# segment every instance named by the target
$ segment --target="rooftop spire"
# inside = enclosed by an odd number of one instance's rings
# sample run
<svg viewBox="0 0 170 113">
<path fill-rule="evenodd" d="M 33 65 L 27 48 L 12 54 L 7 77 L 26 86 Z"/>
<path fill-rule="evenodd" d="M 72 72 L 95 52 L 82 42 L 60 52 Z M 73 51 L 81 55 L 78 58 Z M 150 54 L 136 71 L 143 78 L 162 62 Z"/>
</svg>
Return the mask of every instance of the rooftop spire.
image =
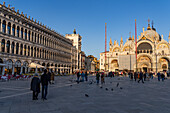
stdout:
<svg viewBox="0 0 170 113">
<path fill-rule="evenodd" d="M 121 41 L 119 42 L 123 42 L 122 35 L 121 37 Z"/>
<path fill-rule="evenodd" d="M 132 40 L 131 36 L 131 32 L 129 32 L 129 40 Z"/>
<path fill-rule="evenodd" d="M 76 29 L 74 29 L 73 33 L 76 34 Z"/>
<path fill-rule="evenodd" d="M 148 19 L 148 25 L 147 30 L 151 30 L 150 23 L 150 19 Z"/>
<path fill-rule="evenodd" d="M 111 36 L 110 39 L 109 45 L 111 46 L 113 44 L 112 41 Z"/>
</svg>

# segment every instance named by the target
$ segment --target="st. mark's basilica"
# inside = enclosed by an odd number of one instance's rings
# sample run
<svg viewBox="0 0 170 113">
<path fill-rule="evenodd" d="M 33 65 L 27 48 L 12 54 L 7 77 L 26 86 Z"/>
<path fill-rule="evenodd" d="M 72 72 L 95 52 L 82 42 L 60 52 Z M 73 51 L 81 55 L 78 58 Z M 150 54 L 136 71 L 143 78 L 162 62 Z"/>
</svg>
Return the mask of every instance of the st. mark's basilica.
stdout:
<svg viewBox="0 0 170 113">
<path fill-rule="evenodd" d="M 163 35 L 160 35 L 153 26 L 153 24 L 151 28 L 150 26 L 150 22 L 148 22 L 148 26 L 146 31 L 144 27 L 143 30 L 143 31 L 139 37 L 138 35 L 137 44 L 137 61 L 136 58 L 136 52 L 135 41 L 134 36 L 129 36 L 129 38 L 124 44 L 121 36 L 121 40 L 119 45 L 118 42 L 115 40 L 112 44 L 112 40 L 110 38 L 109 47 L 109 51 L 106 52 L 106 59 L 105 56 L 105 52 L 101 53 L 100 54 L 100 70 L 115 71 L 120 71 L 124 70 L 129 71 L 140 71 L 151 72 L 165 71 L 169 71 L 170 65 L 169 66 L 170 56 L 170 42 L 166 42 L 168 41 L 164 40 Z M 169 33 L 168 39 L 170 39 L 170 35 Z"/>
</svg>

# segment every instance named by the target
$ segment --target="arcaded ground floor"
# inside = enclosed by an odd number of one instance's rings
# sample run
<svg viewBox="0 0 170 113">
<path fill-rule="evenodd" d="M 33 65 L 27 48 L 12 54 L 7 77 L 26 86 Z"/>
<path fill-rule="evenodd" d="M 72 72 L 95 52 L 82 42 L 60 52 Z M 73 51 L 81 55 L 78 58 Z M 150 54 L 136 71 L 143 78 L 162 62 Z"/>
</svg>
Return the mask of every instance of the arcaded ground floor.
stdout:
<svg viewBox="0 0 170 113">
<path fill-rule="evenodd" d="M 73 80 L 76 80 L 76 76 L 59 76 L 55 78 L 55 84 L 49 86 L 47 100 L 45 101 L 41 100 L 41 93 L 39 96 L 39 100 L 33 101 L 32 98 L 32 93 L 30 90 L 30 80 L 23 80 L 15 81 L 15 80 L 7 82 L 0 82 L 0 113 L 169 113 L 170 111 L 170 79 L 168 79 L 163 82 L 161 80 L 159 83 L 155 77 L 153 80 L 147 81 L 144 84 L 135 82 L 136 81 L 131 81 L 126 77 L 105 78 L 106 84 L 100 89 L 101 85 L 96 85 L 96 83 L 88 84 L 91 82 L 86 82 L 78 84 Z M 95 77 L 90 75 L 89 80 L 91 81 L 95 81 Z M 86 97 L 85 95 L 86 94 L 90 97 Z M 117 83 L 120 85 L 117 87 Z"/>
</svg>

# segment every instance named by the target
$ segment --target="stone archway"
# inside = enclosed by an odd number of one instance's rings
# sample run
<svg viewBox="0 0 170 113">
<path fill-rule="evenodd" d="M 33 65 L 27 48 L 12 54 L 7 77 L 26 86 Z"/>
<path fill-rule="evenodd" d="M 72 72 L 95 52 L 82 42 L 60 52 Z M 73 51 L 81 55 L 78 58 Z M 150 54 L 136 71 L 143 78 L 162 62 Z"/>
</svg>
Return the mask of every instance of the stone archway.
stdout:
<svg viewBox="0 0 170 113">
<path fill-rule="evenodd" d="M 18 74 L 20 74 L 21 68 L 21 61 L 19 60 L 15 62 L 15 68 L 14 72 Z"/>
<path fill-rule="evenodd" d="M 118 60 L 116 59 L 114 60 L 112 60 L 111 63 L 110 67 L 110 71 L 115 71 L 119 69 Z"/>
<path fill-rule="evenodd" d="M 170 69 L 170 62 L 168 58 L 164 57 L 163 57 L 159 59 L 159 63 L 161 67 L 160 67 L 159 71 L 169 71 Z"/>
<path fill-rule="evenodd" d="M 142 71 L 145 72 L 143 71 L 148 72 L 152 71 L 152 60 L 149 56 L 145 55 L 140 56 L 137 60 L 137 69 L 138 71 Z"/>
</svg>

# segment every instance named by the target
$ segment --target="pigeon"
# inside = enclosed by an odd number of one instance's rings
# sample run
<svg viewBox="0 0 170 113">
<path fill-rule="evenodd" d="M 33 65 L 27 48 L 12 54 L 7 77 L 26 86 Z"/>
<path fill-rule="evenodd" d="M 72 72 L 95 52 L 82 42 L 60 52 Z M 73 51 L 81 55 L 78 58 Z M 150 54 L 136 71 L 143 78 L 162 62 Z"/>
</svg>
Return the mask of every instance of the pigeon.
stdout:
<svg viewBox="0 0 170 113">
<path fill-rule="evenodd" d="M 113 91 L 113 88 L 110 90 Z"/>
<path fill-rule="evenodd" d="M 119 83 L 117 83 L 117 88 L 119 85 Z"/>
<path fill-rule="evenodd" d="M 89 97 L 89 95 L 87 94 L 84 95 L 87 97 Z"/>
<path fill-rule="evenodd" d="M 105 90 L 108 90 L 108 88 L 105 88 Z"/>
<path fill-rule="evenodd" d="M 70 86 L 72 86 L 71 84 Z"/>
<path fill-rule="evenodd" d="M 104 88 L 102 86 L 99 88 Z"/>
<path fill-rule="evenodd" d="M 120 89 L 123 89 L 121 86 Z"/>
<path fill-rule="evenodd" d="M 92 83 L 93 82 L 88 83 L 91 85 Z"/>
<path fill-rule="evenodd" d="M 110 83 L 112 83 L 111 81 Z"/>
</svg>

